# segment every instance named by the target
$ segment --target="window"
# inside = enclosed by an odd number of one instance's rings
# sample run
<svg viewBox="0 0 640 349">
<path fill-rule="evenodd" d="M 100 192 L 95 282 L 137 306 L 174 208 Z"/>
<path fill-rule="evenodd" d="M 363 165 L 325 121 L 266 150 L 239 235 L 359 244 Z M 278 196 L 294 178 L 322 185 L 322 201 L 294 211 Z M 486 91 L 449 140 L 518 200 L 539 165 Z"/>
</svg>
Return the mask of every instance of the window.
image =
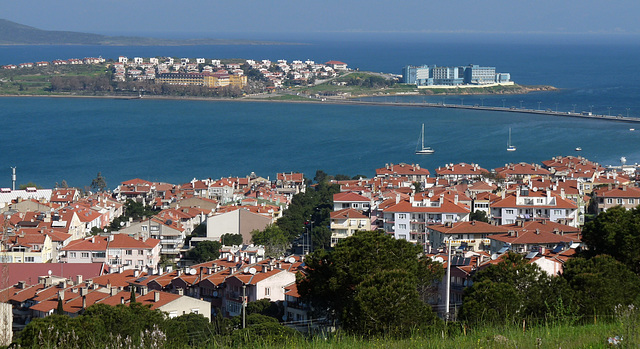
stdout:
<svg viewBox="0 0 640 349">
<path fill-rule="evenodd" d="M 405 224 L 400 224 L 398 225 L 399 229 L 406 229 L 407 227 L 407 225 Z"/>
<path fill-rule="evenodd" d="M 560 210 L 554 209 L 553 212 L 554 215 L 562 215 L 562 210 Z"/>
<path fill-rule="evenodd" d="M 147 231 L 148 227 L 148 226 L 143 225 L 142 227 L 142 231 L 145 232 Z"/>
<path fill-rule="evenodd" d="M 621 204 L 619 205 L 623 204 L 623 199 L 622 198 L 618 198 L 617 200 L 617 204 Z"/>
<path fill-rule="evenodd" d="M 137 263 L 139 266 L 143 266 L 144 264 L 144 260 L 138 260 Z"/>
<path fill-rule="evenodd" d="M 132 265 L 132 260 L 125 260 L 125 265 Z"/>
<path fill-rule="evenodd" d="M 267 287 L 265 289 L 265 296 L 270 296 L 270 289 L 271 288 Z"/>
<path fill-rule="evenodd" d="M 138 255 L 142 255 L 140 256 L 144 255 L 144 250 L 138 250 Z"/>
<path fill-rule="evenodd" d="M 89 258 L 89 253 L 87 252 L 82 252 L 81 255 L 82 258 Z"/>
<path fill-rule="evenodd" d="M 398 218 L 401 219 L 406 219 L 406 214 L 402 213 L 398 215 Z"/>
<path fill-rule="evenodd" d="M 609 198 L 607 200 L 607 204 L 612 204 L 613 203 L 613 199 Z"/>
<path fill-rule="evenodd" d="M 199 309 L 191 309 L 191 313 L 195 314 L 199 314 Z"/>
<path fill-rule="evenodd" d="M 514 214 L 514 210 L 512 209 L 506 209 L 505 212 L 505 214 Z"/>
<path fill-rule="evenodd" d="M 70 252 L 69 255 L 70 258 L 76 258 L 76 252 Z"/>
<path fill-rule="evenodd" d="M 133 253 L 132 252 L 134 251 L 130 250 L 126 250 L 125 253 L 127 255 L 132 255 Z"/>
<path fill-rule="evenodd" d="M 634 204 L 634 200 L 635 199 L 631 198 L 629 199 L 628 200 L 629 205 L 630 204 Z"/>
<path fill-rule="evenodd" d="M 35 262 L 35 257 L 31 257 L 27 256 L 26 258 L 25 256 L 25 262 Z"/>
</svg>

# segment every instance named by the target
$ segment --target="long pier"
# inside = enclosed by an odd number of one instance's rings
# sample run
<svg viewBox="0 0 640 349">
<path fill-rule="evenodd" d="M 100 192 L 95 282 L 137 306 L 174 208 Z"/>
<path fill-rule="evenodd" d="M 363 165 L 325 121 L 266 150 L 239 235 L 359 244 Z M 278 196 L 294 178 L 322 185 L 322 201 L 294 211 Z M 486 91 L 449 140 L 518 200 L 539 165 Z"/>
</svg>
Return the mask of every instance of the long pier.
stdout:
<svg viewBox="0 0 640 349">
<path fill-rule="evenodd" d="M 322 100 L 332 103 L 347 104 L 369 105 L 386 106 L 417 107 L 434 108 L 445 108 L 458 109 L 477 110 L 501 112 L 520 113 L 569 117 L 614 121 L 632 123 L 640 123 L 640 118 L 623 116 L 616 116 L 585 113 L 567 112 L 563 112 L 547 110 L 525 109 L 521 109 L 512 107 L 500 107 L 469 105 L 418 102 L 403 102 L 369 101 L 365 101 L 354 99 L 339 99 L 327 98 Z"/>
</svg>

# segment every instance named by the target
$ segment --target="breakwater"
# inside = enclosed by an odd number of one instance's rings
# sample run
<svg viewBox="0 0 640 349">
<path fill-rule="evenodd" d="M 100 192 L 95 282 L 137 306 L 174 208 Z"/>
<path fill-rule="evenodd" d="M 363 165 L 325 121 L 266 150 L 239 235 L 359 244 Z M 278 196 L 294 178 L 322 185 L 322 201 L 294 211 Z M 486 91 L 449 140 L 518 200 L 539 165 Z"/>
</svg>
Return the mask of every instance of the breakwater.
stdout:
<svg viewBox="0 0 640 349">
<path fill-rule="evenodd" d="M 483 106 L 475 105 L 450 104 L 419 102 L 403 102 L 395 101 L 391 102 L 385 101 L 366 101 L 354 99 L 349 100 L 331 99 L 326 98 L 325 102 L 341 104 L 375 105 L 384 106 L 416 107 L 431 108 L 438 108 L 461 109 L 487 111 L 544 115 L 580 118 L 614 121 L 632 123 L 640 123 L 640 118 L 635 117 L 606 115 L 599 114 L 570 112 L 547 110 L 532 109 L 509 107 Z"/>
</svg>

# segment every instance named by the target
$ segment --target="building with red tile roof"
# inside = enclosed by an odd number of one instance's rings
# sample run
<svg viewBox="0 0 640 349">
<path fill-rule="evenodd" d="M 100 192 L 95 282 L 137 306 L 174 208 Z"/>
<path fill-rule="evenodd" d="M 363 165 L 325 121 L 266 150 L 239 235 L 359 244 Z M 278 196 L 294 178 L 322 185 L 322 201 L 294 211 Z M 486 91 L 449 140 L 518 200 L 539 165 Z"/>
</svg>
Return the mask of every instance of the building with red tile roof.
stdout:
<svg viewBox="0 0 640 349">
<path fill-rule="evenodd" d="M 385 167 L 380 168 L 376 169 L 376 177 L 387 178 L 391 178 L 406 177 L 408 181 L 413 182 L 420 182 L 422 183 L 426 181 L 430 174 L 430 173 L 427 169 L 423 168 L 418 164 L 411 164 L 401 163 L 396 165 L 392 164 L 385 164 Z"/>
<path fill-rule="evenodd" d="M 640 206 L 640 188 L 624 185 L 610 185 L 593 190 L 593 199 L 597 205 L 597 213 L 603 212 L 612 207 L 621 206 L 627 209 L 631 209 Z"/>
<path fill-rule="evenodd" d="M 347 208 L 345 209 L 331 212 L 330 215 L 331 243 L 331 247 L 333 247 L 342 239 L 352 236 L 356 231 L 365 230 L 371 230 L 371 222 L 368 216 L 353 208 Z"/>
<path fill-rule="evenodd" d="M 437 177 L 451 181 L 470 180 L 480 180 L 484 176 L 490 172 L 483 168 L 482 168 L 477 164 L 472 164 L 460 163 L 458 164 L 447 164 L 443 167 L 438 167 L 435 172 Z"/>
<path fill-rule="evenodd" d="M 553 222 L 565 222 L 570 225 L 576 227 L 578 226 L 578 206 L 574 202 L 559 195 L 553 193 L 549 190 L 539 191 L 535 188 L 531 189 L 523 186 L 518 188 L 515 192 L 497 201 L 490 203 L 491 219 L 501 225 L 511 224 L 515 223 L 517 219 L 528 220 L 549 220 Z"/>
<path fill-rule="evenodd" d="M 500 226 L 478 221 L 467 221 L 442 224 L 429 225 L 428 229 L 429 243 L 432 249 L 441 249 L 446 247 L 447 242 L 450 238 L 452 248 L 468 251 L 489 251 L 491 242 L 488 237 L 498 234 L 504 234 L 508 232 L 508 229 Z"/>
</svg>

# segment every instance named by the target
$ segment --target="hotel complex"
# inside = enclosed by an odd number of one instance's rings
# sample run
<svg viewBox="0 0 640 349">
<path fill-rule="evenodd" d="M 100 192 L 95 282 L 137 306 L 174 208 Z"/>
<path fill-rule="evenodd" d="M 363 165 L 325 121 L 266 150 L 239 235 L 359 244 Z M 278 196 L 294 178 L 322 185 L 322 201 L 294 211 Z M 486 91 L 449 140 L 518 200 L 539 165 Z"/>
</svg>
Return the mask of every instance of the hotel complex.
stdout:
<svg viewBox="0 0 640 349">
<path fill-rule="evenodd" d="M 426 86 L 448 86 L 471 85 L 512 84 L 514 83 L 510 79 L 510 73 L 496 73 L 496 67 L 484 67 L 476 65 L 453 67 L 442 67 L 434 65 L 423 65 L 421 66 L 407 66 L 403 68 L 403 82 L 407 84 L 414 84 L 419 87 Z"/>
</svg>

